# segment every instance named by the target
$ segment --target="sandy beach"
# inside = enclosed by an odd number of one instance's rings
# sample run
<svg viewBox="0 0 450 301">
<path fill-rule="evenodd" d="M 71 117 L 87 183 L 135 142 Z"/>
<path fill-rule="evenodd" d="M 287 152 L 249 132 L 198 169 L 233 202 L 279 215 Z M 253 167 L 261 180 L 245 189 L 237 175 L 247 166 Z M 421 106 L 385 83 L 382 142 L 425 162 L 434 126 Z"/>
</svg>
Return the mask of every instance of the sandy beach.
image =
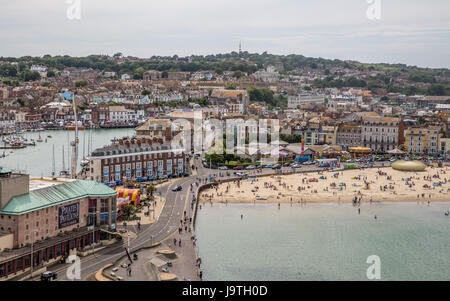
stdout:
<svg viewBox="0 0 450 301">
<path fill-rule="evenodd" d="M 212 202 L 217 203 L 319 203 L 341 203 L 398 202 L 435 202 L 450 201 L 450 167 L 436 168 L 428 167 L 424 172 L 410 172 L 398 171 L 388 167 L 384 168 L 357 169 L 342 171 L 332 171 L 304 173 L 292 175 L 252 178 L 231 182 L 221 183 L 216 187 L 205 190 L 200 194 L 200 203 Z"/>
</svg>

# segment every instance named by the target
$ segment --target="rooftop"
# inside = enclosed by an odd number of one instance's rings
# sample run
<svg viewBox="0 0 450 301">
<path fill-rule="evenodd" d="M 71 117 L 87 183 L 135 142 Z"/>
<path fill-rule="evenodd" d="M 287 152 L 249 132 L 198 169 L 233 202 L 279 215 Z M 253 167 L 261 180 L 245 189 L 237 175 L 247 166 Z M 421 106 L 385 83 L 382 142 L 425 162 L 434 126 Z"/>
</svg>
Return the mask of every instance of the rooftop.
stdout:
<svg viewBox="0 0 450 301">
<path fill-rule="evenodd" d="M 7 204 L 0 213 L 1 214 L 19 215 L 42 209 L 59 205 L 64 203 L 89 197 L 109 197 L 117 195 L 114 190 L 103 184 L 92 181 L 76 180 L 71 182 L 62 183 L 58 185 L 53 185 L 33 190 L 28 193 L 13 197 Z"/>
</svg>

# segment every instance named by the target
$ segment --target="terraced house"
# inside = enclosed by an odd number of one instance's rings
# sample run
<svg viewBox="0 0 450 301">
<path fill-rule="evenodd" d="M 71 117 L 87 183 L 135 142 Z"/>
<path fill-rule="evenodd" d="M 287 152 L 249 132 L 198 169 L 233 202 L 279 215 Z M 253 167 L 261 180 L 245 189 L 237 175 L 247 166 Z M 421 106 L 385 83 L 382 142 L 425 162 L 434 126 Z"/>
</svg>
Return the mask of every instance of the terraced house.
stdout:
<svg viewBox="0 0 450 301">
<path fill-rule="evenodd" d="M 431 126 L 429 127 L 412 127 L 408 128 L 405 132 L 405 145 L 408 153 L 412 154 L 423 155 L 438 155 L 440 152 L 440 139 L 442 135 L 441 132 L 441 128 L 436 126 Z"/>
<path fill-rule="evenodd" d="M 362 118 L 362 130 L 361 132 L 362 146 L 367 147 L 376 152 L 386 152 L 394 149 L 404 141 L 404 128 L 403 121 L 397 118 L 387 117 L 374 117 L 371 116 Z"/>
<path fill-rule="evenodd" d="M 186 173 L 186 158 L 184 148 L 180 147 L 174 147 L 169 143 L 163 143 L 162 138 L 154 138 L 153 140 L 142 138 L 130 139 L 120 140 L 113 144 L 105 147 L 94 150 L 90 158 L 91 163 L 89 176 L 91 180 L 107 183 L 128 180 L 153 179 L 182 175 Z"/>
</svg>

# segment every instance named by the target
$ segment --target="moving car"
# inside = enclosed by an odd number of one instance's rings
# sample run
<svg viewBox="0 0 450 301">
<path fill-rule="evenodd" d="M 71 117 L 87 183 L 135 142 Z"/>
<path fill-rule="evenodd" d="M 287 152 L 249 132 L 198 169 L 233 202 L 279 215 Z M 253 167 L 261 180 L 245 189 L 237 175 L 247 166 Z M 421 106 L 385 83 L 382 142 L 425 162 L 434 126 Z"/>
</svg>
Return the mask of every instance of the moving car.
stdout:
<svg viewBox="0 0 450 301">
<path fill-rule="evenodd" d="M 47 272 L 42 273 L 40 279 L 42 281 L 47 281 L 56 280 L 57 278 L 57 274 L 55 272 L 49 271 L 45 271 Z"/>
<path fill-rule="evenodd" d="M 181 186 L 177 186 L 173 188 L 172 189 L 173 192 L 180 191 L 182 190 L 182 187 Z"/>
</svg>

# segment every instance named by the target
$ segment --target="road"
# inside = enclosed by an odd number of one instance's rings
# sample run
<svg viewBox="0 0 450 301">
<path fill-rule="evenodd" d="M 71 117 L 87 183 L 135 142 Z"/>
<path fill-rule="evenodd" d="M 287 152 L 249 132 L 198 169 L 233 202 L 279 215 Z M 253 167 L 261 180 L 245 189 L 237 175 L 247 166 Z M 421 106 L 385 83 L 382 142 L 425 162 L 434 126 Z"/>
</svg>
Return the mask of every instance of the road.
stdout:
<svg viewBox="0 0 450 301">
<path fill-rule="evenodd" d="M 213 170 L 204 168 L 200 159 L 194 159 L 194 164 L 197 168 L 197 175 L 179 179 L 173 183 L 162 186 L 156 191 L 165 197 L 166 201 L 158 221 L 150 225 L 142 225 L 135 239 L 130 242 L 130 253 L 139 248 L 155 242 L 164 240 L 177 231 L 185 209 L 188 216 L 192 216 L 191 211 L 191 203 L 193 195 L 190 191 L 190 185 L 194 183 L 200 178 L 204 179 L 211 174 L 217 174 L 222 173 L 224 176 L 219 179 L 227 179 L 226 171 Z M 104 249 L 86 257 L 81 260 L 81 279 L 86 279 L 90 274 L 94 273 L 106 265 L 113 262 L 126 253 L 124 247 L 123 243 Z M 66 271 L 69 266 L 68 264 L 60 265 L 52 267 L 52 271 L 58 273 L 58 280 L 61 281 L 69 280 L 66 275 Z M 302 166 L 299 172 L 315 171 L 319 170 L 315 165 L 309 166 Z M 273 169 L 265 168 L 257 175 L 268 175 L 274 173 Z M 182 187 L 181 191 L 173 192 L 172 188 L 178 185 Z M 283 172 L 289 172 L 293 170 L 289 167 L 283 167 Z M 233 178 L 233 171 L 227 171 Z M 256 171 L 246 171 L 252 174 Z"/>
</svg>

